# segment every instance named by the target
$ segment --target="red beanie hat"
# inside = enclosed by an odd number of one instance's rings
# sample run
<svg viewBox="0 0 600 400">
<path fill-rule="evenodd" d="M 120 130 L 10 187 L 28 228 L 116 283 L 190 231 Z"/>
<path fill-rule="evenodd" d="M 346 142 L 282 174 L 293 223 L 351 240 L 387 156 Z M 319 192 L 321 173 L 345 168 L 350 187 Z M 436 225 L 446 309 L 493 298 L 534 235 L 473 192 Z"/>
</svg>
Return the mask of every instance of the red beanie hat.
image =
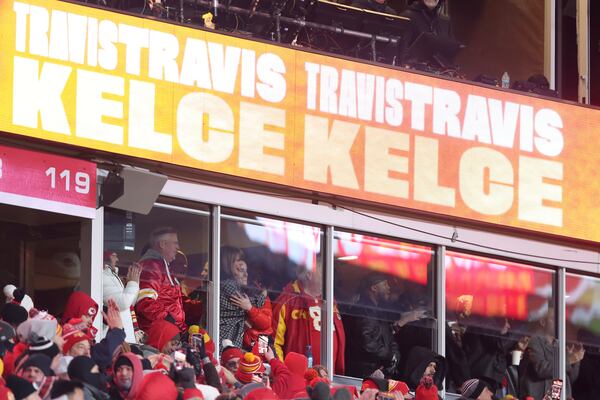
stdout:
<svg viewBox="0 0 600 400">
<path fill-rule="evenodd" d="M 236 373 L 236 377 L 240 382 L 244 383 L 248 383 L 252 382 L 253 375 L 257 373 L 263 373 L 265 370 L 265 368 L 260 357 L 248 351 L 240 360 L 240 364 L 238 369 Z"/>
<path fill-rule="evenodd" d="M 294 374 L 299 375 L 303 377 L 308 368 L 308 361 L 307 357 L 302 354 L 294 352 L 290 352 L 285 356 L 284 363 L 291 373 Z"/>
<path fill-rule="evenodd" d="M 92 339 L 89 334 L 81 330 L 77 329 L 73 326 L 67 323 L 63 328 L 63 333 L 62 337 L 64 341 L 63 348 L 63 354 L 68 354 L 69 350 L 77 343 L 84 341 L 87 341 L 91 343 Z"/>
<path fill-rule="evenodd" d="M 244 355 L 243 351 L 240 348 L 233 346 L 225 348 L 222 352 L 220 362 L 223 366 L 227 364 L 231 359 L 237 358 L 241 359 Z"/>
</svg>

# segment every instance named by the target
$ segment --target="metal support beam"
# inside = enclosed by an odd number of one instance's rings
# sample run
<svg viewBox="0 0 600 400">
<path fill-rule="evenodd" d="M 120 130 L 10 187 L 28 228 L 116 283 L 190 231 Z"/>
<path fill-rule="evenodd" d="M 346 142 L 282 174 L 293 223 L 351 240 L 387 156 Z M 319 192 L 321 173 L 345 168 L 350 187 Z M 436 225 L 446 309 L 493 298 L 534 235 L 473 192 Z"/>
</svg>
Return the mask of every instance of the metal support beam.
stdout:
<svg viewBox="0 0 600 400">
<path fill-rule="evenodd" d="M 589 0 L 577 0 L 577 36 L 578 58 L 578 72 L 579 76 L 578 93 L 579 102 L 585 104 L 589 104 L 590 88 L 590 27 L 589 21 L 590 17 L 589 7 L 590 9 Z"/>
<path fill-rule="evenodd" d="M 321 361 L 325 360 L 325 365 L 329 373 L 329 380 L 333 378 L 334 367 L 333 352 L 334 322 L 334 253 L 333 249 L 334 235 L 334 228 L 328 225 L 325 232 L 325 251 L 324 255 L 325 291 L 324 295 L 325 300 L 322 312 L 324 316 L 323 320 L 325 329 L 322 329 L 322 342 L 323 344 L 321 354 Z"/>
<path fill-rule="evenodd" d="M 80 285 L 80 289 L 90 295 L 99 305 L 103 305 L 103 291 L 102 280 L 103 262 L 104 240 L 104 208 L 100 207 L 96 211 L 95 219 L 85 220 L 81 223 L 81 238 L 80 242 L 81 260 Z M 94 327 L 98 329 L 97 340 L 102 339 L 102 317 L 97 317 L 94 321 Z"/>
<path fill-rule="evenodd" d="M 446 346 L 445 336 L 446 328 L 446 287 L 445 283 L 446 279 L 445 268 L 445 246 L 437 246 L 436 251 L 436 265 L 434 277 L 435 281 L 434 287 L 436 288 L 435 295 L 436 328 L 436 337 L 435 349 L 438 354 L 445 356 Z M 443 399 L 445 395 L 445 388 L 441 393 Z"/>
<path fill-rule="evenodd" d="M 565 268 L 559 268 L 557 275 L 557 292 L 556 296 L 557 300 L 557 310 L 556 315 L 557 321 L 556 325 L 557 329 L 558 345 L 558 376 L 565 384 L 560 399 L 565 400 L 566 386 L 566 296 L 566 273 Z"/>
<path fill-rule="evenodd" d="M 545 0 L 545 10 L 544 47 L 544 73 L 550 84 L 550 89 L 556 89 L 556 52 L 557 48 L 556 44 L 557 32 L 557 23 L 556 0 Z"/>
<path fill-rule="evenodd" d="M 221 226 L 220 222 L 221 216 L 221 207 L 218 205 L 212 206 L 210 221 L 210 267 L 209 267 L 211 282 L 208 293 L 208 331 L 215 345 L 215 356 L 220 354 L 219 324 L 220 308 L 220 272 L 219 268 L 220 264 L 220 246 Z"/>
</svg>

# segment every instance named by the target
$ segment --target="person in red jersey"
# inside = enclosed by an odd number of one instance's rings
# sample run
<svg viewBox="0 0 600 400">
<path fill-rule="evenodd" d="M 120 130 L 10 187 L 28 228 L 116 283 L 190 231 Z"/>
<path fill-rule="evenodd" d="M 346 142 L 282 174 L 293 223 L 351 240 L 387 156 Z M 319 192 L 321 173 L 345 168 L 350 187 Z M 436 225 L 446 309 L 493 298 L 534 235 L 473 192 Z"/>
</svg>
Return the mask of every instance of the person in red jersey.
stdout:
<svg viewBox="0 0 600 400">
<path fill-rule="evenodd" d="M 316 270 L 309 269 L 304 266 L 299 266 L 297 272 L 297 279 L 284 287 L 283 292 L 275 301 L 273 307 L 273 328 L 275 337 L 274 344 L 279 360 L 283 360 L 286 354 L 293 352 L 307 354 L 307 346 L 310 346 L 314 364 L 320 364 L 321 340 L 321 330 L 322 322 L 321 318 L 322 294 L 322 270 L 318 266 Z M 336 374 L 343 374 L 345 369 L 344 357 L 345 347 L 345 332 L 339 312 L 334 303 L 334 337 L 333 344 L 334 370 Z"/>
</svg>

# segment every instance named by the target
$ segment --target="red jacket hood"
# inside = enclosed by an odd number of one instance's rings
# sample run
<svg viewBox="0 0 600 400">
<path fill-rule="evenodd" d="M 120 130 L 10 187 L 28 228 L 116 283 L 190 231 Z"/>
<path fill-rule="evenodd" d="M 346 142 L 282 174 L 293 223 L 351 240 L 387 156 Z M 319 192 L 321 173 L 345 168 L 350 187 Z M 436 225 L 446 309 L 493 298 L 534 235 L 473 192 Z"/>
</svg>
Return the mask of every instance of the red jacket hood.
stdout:
<svg viewBox="0 0 600 400">
<path fill-rule="evenodd" d="M 176 335 L 180 333 L 179 328 L 175 325 L 165 320 L 156 320 L 147 331 L 148 337 L 146 344 L 156 348 L 161 352 L 166 344 L 173 339 Z"/>
<path fill-rule="evenodd" d="M 134 400 L 176 400 L 178 396 L 178 391 L 174 381 L 162 373 L 158 372 L 146 374 L 143 380 L 139 391 Z"/>
<path fill-rule="evenodd" d="M 113 374 L 117 375 L 115 365 L 117 360 L 122 357 L 126 358 L 131 362 L 133 371 L 133 375 L 130 389 L 127 396 L 127 400 L 134 400 L 139 392 L 144 377 L 143 374 L 143 367 L 139 358 L 135 354 L 130 352 L 127 352 L 122 354 L 116 358 L 113 364 Z M 113 379 L 114 382 L 114 376 Z"/>
<path fill-rule="evenodd" d="M 65 307 L 62 319 L 63 325 L 73 318 L 79 318 L 83 315 L 95 316 L 98 312 L 98 304 L 87 294 L 81 291 L 75 291 L 70 295 Z"/>
</svg>

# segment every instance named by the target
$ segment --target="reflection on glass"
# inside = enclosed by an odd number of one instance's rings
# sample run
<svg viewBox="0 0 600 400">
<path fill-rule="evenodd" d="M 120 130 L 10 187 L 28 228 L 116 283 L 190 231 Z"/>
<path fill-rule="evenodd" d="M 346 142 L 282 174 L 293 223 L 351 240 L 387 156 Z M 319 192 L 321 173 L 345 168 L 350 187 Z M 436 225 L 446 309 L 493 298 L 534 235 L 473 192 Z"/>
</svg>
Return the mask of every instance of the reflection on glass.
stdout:
<svg viewBox="0 0 600 400">
<path fill-rule="evenodd" d="M 234 346 L 249 350 L 258 345 L 258 335 L 267 335 L 274 346 L 278 357 L 282 359 L 290 352 L 311 355 L 315 364 L 320 363 L 322 294 L 323 278 L 321 252 L 322 232 L 319 228 L 290 222 L 261 217 L 227 217 L 222 221 L 221 252 L 221 290 L 220 337 L 230 341 Z M 343 354 L 343 329 L 336 334 L 335 352 Z"/>
<path fill-rule="evenodd" d="M 591 277 L 567 274 L 566 281 L 566 319 L 567 349 L 568 353 L 567 362 L 567 371 L 574 377 L 578 367 L 579 374 L 573 385 L 573 398 L 578 399 L 590 400 L 600 398 L 600 381 L 597 374 L 600 369 L 600 279 Z M 581 358 L 580 363 L 576 362 Z"/>
<path fill-rule="evenodd" d="M 105 305 L 108 300 L 106 295 L 109 291 L 119 287 L 119 281 L 125 281 L 124 289 L 115 294 L 123 301 L 133 299 L 131 306 L 134 306 L 140 328 L 148 333 L 154 320 L 165 319 L 176 324 L 181 331 L 188 325 L 206 326 L 206 315 L 208 280 L 208 252 L 209 224 L 208 213 L 171 208 L 167 206 L 155 206 L 148 215 L 137 214 L 111 209 L 105 210 L 105 236 L 104 240 L 105 258 L 103 273 L 104 297 Z M 131 288 L 127 281 L 136 280 L 134 262 L 143 266 L 139 279 L 139 291 L 133 298 L 129 293 Z M 128 305 L 122 303 L 121 314 L 125 320 L 128 342 L 130 337 L 127 327 L 131 318 Z"/>
<path fill-rule="evenodd" d="M 416 364 L 423 358 L 436 358 L 432 350 L 435 325 L 435 317 L 433 309 L 433 252 L 431 248 L 374 237 L 336 231 L 336 239 L 334 243 L 335 257 L 335 297 L 338 302 L 350 346 L 346 350 L 346 375 L 361 378 L 379 370 L 388 378 L 403 379 L 414 388 L 425 371 L 418 371 L 413 378 L 407 371 L 415 372 Z M 442 377 L 436 383 L 440 389 L 443 373 L 443 361 L 439 360 L 436 377 Z"/>
<path fill-rule="evenodd" d="M 446 315 L 447 321 L 446 350 L 449 366 L 449 391 L 458 391 L 463 382 L 471 378 L 485 378 L 499 397 L 508 394 L 521 398 L 531 395 L 541 399 L 551 383 L 556 374 L 555 367 L 555 351 L 556 347 L 554 293 L 555 272 L 523 264 L 448 251 L 445 258 L 446 280 Z"/>
</svg>

